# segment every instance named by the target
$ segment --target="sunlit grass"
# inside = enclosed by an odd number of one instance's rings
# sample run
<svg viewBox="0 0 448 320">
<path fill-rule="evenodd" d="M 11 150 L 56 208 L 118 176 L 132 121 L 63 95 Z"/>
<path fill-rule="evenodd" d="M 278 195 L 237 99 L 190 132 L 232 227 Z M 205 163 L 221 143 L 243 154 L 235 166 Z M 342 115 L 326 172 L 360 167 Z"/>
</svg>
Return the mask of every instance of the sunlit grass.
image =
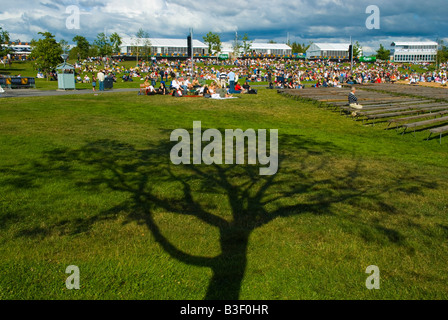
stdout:
<svg viewBox="0 0 448 320">
<path fill-rule="evenodd" d="M 243 95 L 238 99 L 218 101 L 208 99 L 138 96 L 134 93 L 10 99 L 0 105 L 0 293 L 0 299 L 202 299 L 210 294 L 209 284 L 215 270 L 229 279 L 227 284 L 239 287 L 238 297 L 242 299 L 447 299 L 446 281 L 448 250 L 447 143 L 440 145 L 437 140 L 424 141 L 427 135 L 423 132 L 402 137 L 382 123 L 370 128 L 313 104 L 298 102 L 277 94 L 275 90 L 260 90 L 258 95 Z M 258 166 L 173 166 L 169 159 L 171 131 L 178 128 L 192 129 L 193 121 L 202 121 L 202 129 L 279 129 L 280 171 L 272 178 L 258 176 Z M 65 268 L 70 265 L 80 266 L 81 290 L 67 290 Z M 381 290 L 367 290 L 365 268 L 376 264 L 381 272 Z M 232 283 L 240 263 L 238 252 L 248 231 L 244 278 L 238 283 Z M 214 269 L 194 257 L 213 259 L 226 252 L 235 250 L 235 259 L 223 259 Z M 229 223 L 239 222 L 227 231 L 202 219 L 212 215 Z M 233 292 L 224 286 L 217 294 L 219 298 L 227 299 Z M 224 248 L 221 241 L 229 241 L 230 248 Z M 161 234 L 154 233 L 154 223 Z M 170 249 L 163 240 L 177 249 Z"/>
</svg>

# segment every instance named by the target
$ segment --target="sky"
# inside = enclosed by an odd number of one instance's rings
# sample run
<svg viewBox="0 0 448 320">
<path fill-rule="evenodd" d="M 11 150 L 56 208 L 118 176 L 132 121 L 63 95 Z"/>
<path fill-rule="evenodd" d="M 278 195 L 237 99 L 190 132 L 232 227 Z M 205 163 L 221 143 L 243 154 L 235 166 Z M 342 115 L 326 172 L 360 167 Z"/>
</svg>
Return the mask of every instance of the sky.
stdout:
<svg viewBox="0 0 448 320">
<path fill-rule="evenodd" d="M 147 32 L 152 38 L 185 38 L 192 28 L 194 38 L 203 41 L 202 37 L 210 31 L 221 34 L 221 41 L 232 41 L 238 35 L 248 34 L 250 40 L 257 42 L 272 40 L 279 43 L 286 43 L 287 39 L 301 43 L 324 42 L 349 43 L 351 39 L 360 43 L 365 53 L 374 53 L 381 43 L 387 47 L 394 41 L 420 41 L 441 39 L 448 42 L 448 0 L 423 1 L 419 0 L 261 0 L 195 0 L 36 0 L 0 0 L 0 27 L 9 32 L 12 41 L 19 40 L 26 42 L 40 38 L 39 32 L 49 31 L 59 40 L 64 39 L 71 44 L 74 36 L 82 35 L 92 42 L 101 31 L 109 35 L 116 32 L 123 38 L 134 37 L 140 28 Z M 375 11 L 367 10 L 371 5 L 376 6 Z M 74 19 L 79 11 L 79 20 Z"/>
</svg>

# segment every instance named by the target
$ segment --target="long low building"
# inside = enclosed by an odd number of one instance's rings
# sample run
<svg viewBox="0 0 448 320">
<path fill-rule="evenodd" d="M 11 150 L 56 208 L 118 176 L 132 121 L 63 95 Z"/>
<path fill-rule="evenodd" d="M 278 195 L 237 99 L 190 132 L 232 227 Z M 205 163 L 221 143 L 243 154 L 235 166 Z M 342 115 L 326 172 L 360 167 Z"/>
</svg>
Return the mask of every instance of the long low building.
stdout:
<svg viewBox="0 0 448 320">
<path fill-rule="evenodd" d="M 306 58 L 309 59 L 332 58 L 333 59 L 345 59 L 349 57 L 349 51 L 350 43 L 313 43 L 308 49 L 306 53 Z"/>
<path fill-rule="evenodd" d="M 291 55 L 292 53 L 292 48 L 286 44 L 276 43 L 257 43 L 255 42 L 251 44 L 250 49 L 251 53 L 274 55 Z"/>
<path fill-rule="evenodd" d="M 276 43 L 268 43 L 254 42 L 250 44 L 250 48 L 247 53 L 250 54 L 255 54 L 270 55 L 279 56 L 292 55 L 292 48 L 286 44 Z M 221 48 L 221 53 L 227 54 L 234 53 L 234 42 L 223 42 Z M 239 51 L 240 54 L 244 54 L 242 46 Z M 240 40 L 240 46 L 242 43 Z"/>
<path fill-rule="evenodd" d="M 176 54 L 187 54 L 188 48 L 187 37 L 184 39 L 178 39 L 156 38 L 126 38 L 122 39 L 122 45 L 120 46 L 120 50 L 122 54 L 130 54 L 135 51 L 135 47 L 142 47 L 147 46 L 151 47 L 151 54 L 167 55 Z M 193 53 L 201 55 L 208 54 L 208 46 L 202 42 L 198 40 L 193 39 Z"/>
<path fill-rule="evenodd" d="M 391 53 L 394 62 L 411 63 L 431 62 L 435 62 L 436 60 L 438 48 L 438 42 L 426 41 L 428 42 L 394 42 L 390 45 L 392 46 Z"/>
</svg>

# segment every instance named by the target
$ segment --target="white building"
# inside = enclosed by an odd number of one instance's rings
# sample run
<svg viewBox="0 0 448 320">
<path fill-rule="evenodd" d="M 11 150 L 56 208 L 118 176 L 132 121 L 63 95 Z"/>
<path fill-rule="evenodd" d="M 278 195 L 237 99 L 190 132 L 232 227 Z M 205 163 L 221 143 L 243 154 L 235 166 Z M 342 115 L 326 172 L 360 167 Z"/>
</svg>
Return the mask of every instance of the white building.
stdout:
<svg viewBox="0 0 448 320">
<path fill-rule="evenodd" d="M 250 50 L 246 53 L 251 54 L 256 54 L 277 55 L 292 55 L 292 48 L 286 44 L 274 43 L 268 43 L 254 42 L 250 44 Z M 221 53 L 225 53 L 229 54 L 234 52 L 234 42 L 223 42 L 221 48 Z M 242 48 L 240 48 L 240 54 L 244 53 Z M 242 41 L 240 41 L 240 45 L 242 45 Z"/>
<path fill-rule="evenodd" d="M 255 42 L 251 44 L 250 50 L 252 53 L 274 55 L 291 55 L 292 53 L 292 48 L 286 44 L 274 43 L 255 43 Z"/>
<path fill-rule="evenodd" d="M 13 56 L 28 56 L 30 53 L 31 55 L 31 48 L 32 50 L 30 43 L 20 42 L 12 43 L 14 42 L 7 44 L 2 44 L 2 46 L 7 47 L 10 49 L 10 55 Z M 0 57 L 0 58 L 4 58 L 2 57 Z"/>
<path fill-rule="evenodd" d="M 154 54 L 164 55 L 179 54 L 187 54 L 188 50 L 187 37 L 184 39 L 177 39 L 155 38 L 147 38 L 143 39 L 133 38 L 126 38 L 122 39 L 122 44 L 120 47 L 120 52 L 123 54 L 128 54 L 132 53 L 135 47 L 145 47 L 148 43 L 151 48 L 151 53 Z M 193 54 L 208 54 L 208 46 L 202 42 L 198 40 L 193 39 Z"/>
<path fill-rule="evenodd" d="M 429 41 L 427 42 L 394 42 L 390 45 L 392 46 L 391 53 L 395 62 L 413 63 L 424 62 L 435 62 L 437 54 L 438 48 L 438 43 Z"/>
<path fill-rule="evenodd" d="M 349 49 L 350 43 L 313 43 L 309 48 L 306 53 L 306 59 L 326 58 L 341 59 L 349 58 Z"/>
</svg>

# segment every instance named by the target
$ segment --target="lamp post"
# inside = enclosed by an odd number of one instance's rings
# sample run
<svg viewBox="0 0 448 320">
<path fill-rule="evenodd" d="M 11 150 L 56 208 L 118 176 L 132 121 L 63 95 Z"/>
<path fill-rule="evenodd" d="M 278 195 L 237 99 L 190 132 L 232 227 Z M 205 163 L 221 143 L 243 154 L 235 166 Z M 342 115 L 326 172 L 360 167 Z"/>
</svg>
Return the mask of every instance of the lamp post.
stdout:
<svg viewBox="0 0 448 320">
<path fill-rule="evenodd" d="M 69 55 L 65 53 L 61 55 L 62 60 L 63 59 L 65 65 L 67 61 L 69 56 Z"/>
<path fill-rule="evenodd" d="M 191 27 L 190 31 L 191 47 L 191 75 L 192 79 L 194 75 L 194 59 L 193 61 L 194 54 L 193 37 L 193 30 Z"/>
</svg>

